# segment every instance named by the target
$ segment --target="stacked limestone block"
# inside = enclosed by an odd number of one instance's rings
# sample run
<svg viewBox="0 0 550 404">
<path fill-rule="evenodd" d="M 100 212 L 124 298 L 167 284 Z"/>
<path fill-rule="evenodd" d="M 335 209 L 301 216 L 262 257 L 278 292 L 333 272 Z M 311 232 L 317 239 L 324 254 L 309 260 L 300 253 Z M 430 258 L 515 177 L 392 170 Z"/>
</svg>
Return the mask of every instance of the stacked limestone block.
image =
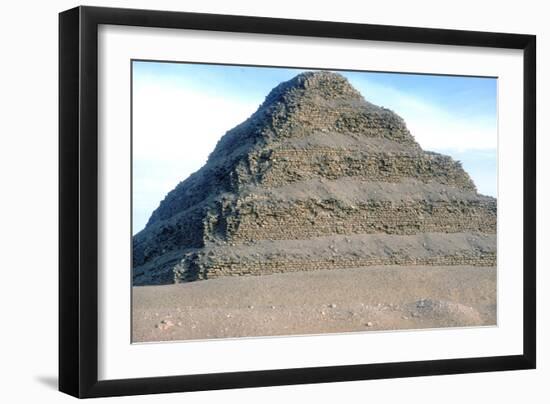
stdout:
<svg viewBox="0 0 550 404">
<path fill-rule="evenodd" d="M 299 75 L 273 89 L 259 108 L 250 118 L 224 135 L 201 169 L 176 186 L 153 213 L 146 227 L 133 238 L 134 285 L 171 283 L 215 278 L 221 276 L 259 275 L 279 272 L 357 267 L 373 265 L 463 265 L 494 266 L 496 259 L 496 199 L 477 194 L 474 184 L 459 162 L 447 156 L 422 150 L 408 130 L 403 120 L 390 110 L 370 104 L 340 75 L 328 72 L 307 72 Z"/>
</svg>

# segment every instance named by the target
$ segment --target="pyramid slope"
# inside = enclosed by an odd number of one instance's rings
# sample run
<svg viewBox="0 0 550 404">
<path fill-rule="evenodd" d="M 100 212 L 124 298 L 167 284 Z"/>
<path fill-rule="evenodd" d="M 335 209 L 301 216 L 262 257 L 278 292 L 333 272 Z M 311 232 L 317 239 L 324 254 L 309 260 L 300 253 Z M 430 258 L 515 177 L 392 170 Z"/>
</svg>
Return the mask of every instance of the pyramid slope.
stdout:
<svg viewBox="0 0 550 404">
<path fill-rule="evenodd" d="M 389 264 L 426 265 L 495 265 L 496 199 L 478 194 L 471 179 L 458 162 L 447 156 L 422 150 L 408 130 L 403 120 L 393 112 L 369 103 L 340 75 L 327 72 L 307 72 L 274 88 L 260 107 L 250 118 L 225 134 L 220 140 L 204 166 L 169 193 L 152 215 L 145 229 L 133 237 L 134 284 L 146 284 L 205 279 L 223 275 L 259 274 L 301 269 Z M 390 252 L 392 243 L 417 245 L 401 258 L 372 250 L 370 257 L 362 257 L 359 251 L 337 254 L 314 264 L 310 251 L 323 258 L 327 237 L 362 238 L 379 245 L 384 239 Z M 442 240 L 456 238 L 470 240 L 488 236 L 482 249 L 467 243 L 458 251 L 448 243 L 436 250 L 418 246 L 427 234 Z M 300 258 L 283 251 L 291 243 L 308 247 Z M 282 253 L 261 255 L 265 244 Z M 232 249 L 239 250 L 240 261 L 229 259 Z"/>
</svg>

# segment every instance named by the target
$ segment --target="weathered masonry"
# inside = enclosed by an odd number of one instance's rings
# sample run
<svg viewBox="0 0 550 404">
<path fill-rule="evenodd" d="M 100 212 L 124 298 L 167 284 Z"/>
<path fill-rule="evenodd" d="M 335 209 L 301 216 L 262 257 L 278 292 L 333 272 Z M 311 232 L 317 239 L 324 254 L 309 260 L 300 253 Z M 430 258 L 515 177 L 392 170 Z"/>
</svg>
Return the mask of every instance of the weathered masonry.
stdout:
<svg viewBox="0 0 550 404">
<path fill-rule="evenodd" d="M 398 115 L 368 102 L 341 75 L 328 72 L 307 72 L 275 87 L 257 111 L 247 120 L 224 135 L 202 168 L 176 186 L 153 213 L 146 227 L 133 238 L 133 279 L 135 285 L 170 283 L 229 276 L 256 275 L 283 272 L 385 265 L 461 265 L 492 266 L 496 264 L 496 199 L 478 194 L 474 184 L 459 162 L 447 156 L 422 150 Z"/>
</svg>

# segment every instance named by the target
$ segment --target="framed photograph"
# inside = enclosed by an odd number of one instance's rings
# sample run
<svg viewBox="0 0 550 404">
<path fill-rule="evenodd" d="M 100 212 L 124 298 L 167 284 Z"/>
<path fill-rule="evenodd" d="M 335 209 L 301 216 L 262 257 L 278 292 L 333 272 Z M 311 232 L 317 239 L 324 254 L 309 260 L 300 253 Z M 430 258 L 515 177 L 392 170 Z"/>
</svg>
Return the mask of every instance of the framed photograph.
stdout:
<svg viewBox="0 0 550 404">
<path fill-rule="evenodd" d="M 59 390 L 79 398 L 526 369 L 536 368 L 535 101 L 536 38 L 528 35 L 173 12 L 80 7 L 59 14 L 60 257 Z"/>
</svg>

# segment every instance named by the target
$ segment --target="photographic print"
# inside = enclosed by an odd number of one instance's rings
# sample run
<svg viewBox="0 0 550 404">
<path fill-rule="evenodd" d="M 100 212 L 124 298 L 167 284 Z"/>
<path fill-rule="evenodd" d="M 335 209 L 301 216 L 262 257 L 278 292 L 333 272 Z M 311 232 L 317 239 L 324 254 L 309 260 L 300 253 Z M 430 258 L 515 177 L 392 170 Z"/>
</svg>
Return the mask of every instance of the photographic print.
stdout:
<svg viewBox="0 0 550 404">
<path fill-rule="evenodd" d="M 141 60 L 132 60 L 132 343 L 463 327 L 496 326 L 497 319 L 497 78 L 482 77 L 205 64 Z"/>
<path fill-rule="evenodd" d="M 536 368 L 536 39 L 534 35 L 244 16 L 81 6 L 59 13 L 59 389 L 75 397 L 99 397 L 504 371 Z"/>
</svg>

